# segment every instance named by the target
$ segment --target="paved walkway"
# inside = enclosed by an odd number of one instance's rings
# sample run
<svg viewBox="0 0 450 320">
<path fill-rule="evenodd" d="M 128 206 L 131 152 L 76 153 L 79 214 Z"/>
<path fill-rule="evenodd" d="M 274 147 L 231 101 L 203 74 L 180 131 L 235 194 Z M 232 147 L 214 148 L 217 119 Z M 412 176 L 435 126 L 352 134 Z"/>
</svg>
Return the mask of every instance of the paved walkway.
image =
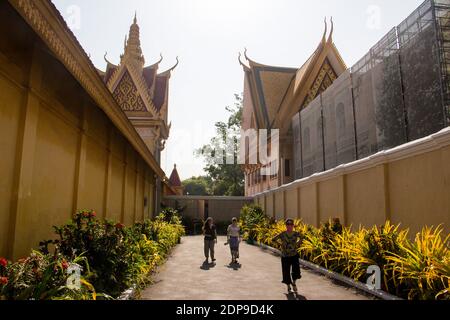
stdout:
<svg viewBox="0 0 450 320">
<path fill-rule="evenodd" d="M 232 268 L 229 264 L 231 259 L 228 246 L 223 246 L 227 239 L 220 236 L 216 249 L 217 262 L 215 266 L 208 267 L 203 265 L 204 258 L 203 253 L 203 237 L 183 237 L 181 245 L 177 246 L 168 260 L 154 277 L 154 283 L 141 293 L 141 299 L 150 300 L 306 300 L 364 300 L 370 298 L 351 288 L 347 288 L 311 271 L 302 270 L 302 279 L 298 282 L 299 292 L 297 296 L 287 294 L 286 286 L 281 283 L 281 267 L 280 258 L 257 247 L 242 243 L 240 253 L 241 268 Z"/>
</svg>

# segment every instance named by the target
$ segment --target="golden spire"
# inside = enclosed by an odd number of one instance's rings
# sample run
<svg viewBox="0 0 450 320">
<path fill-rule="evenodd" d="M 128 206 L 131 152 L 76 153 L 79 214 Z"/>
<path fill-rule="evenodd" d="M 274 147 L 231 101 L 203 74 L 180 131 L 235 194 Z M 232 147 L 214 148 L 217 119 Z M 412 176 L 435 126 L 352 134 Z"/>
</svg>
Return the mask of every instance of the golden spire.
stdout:
<svg viewBox="0 0 450 320">
<path fill-rule="evenodd" d="M 124 53 L 122 56 L 122 61 L 125 59 L 130 62 L 135 63 L 142 67 L 144 66 L 145 62 L 141 47 L 140 38 L 140 31 L 139 27 L 137 23 L 137 12 L 134 18 L 133 23 L 130 28 L 128 39 L 126 37 Z"/>
</svg>

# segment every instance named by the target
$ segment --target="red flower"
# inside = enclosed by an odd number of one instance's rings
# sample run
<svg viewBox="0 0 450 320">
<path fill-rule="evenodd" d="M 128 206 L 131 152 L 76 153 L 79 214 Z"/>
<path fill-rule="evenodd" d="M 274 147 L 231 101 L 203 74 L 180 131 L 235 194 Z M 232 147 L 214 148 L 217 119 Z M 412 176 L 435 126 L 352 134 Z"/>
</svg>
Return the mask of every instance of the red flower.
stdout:
<svg viewBox="0 0 450 320">
<path fill-rule="evenodd" d="M 91 217 L 96 217 L 97 213 L 94 211 L 91 212 Z"/>
<path fill-rule="evenodd" d="M 7 285 L 8 283 L 8 278 L 6 277 L 0 277 L 0 285 Z"/>
<path fill-rule="evenodd" d="M 65 271 L 66 270 L 69 268 L 69 263 L 67 261 L 63 260 L 62 263 L 62 267 Z"/>
<path fill-rule="evenodd" d="M 126 226 L 125 225 L 121 223 L 118 223 L 114 226 L 118 229 L 122 229 Z"/>
<path fill-rule="evenodd" d="M 8 263 L 8 261 L 4 258 L 0 258 L 0 266 L 6 267 Z"/>
</svg>

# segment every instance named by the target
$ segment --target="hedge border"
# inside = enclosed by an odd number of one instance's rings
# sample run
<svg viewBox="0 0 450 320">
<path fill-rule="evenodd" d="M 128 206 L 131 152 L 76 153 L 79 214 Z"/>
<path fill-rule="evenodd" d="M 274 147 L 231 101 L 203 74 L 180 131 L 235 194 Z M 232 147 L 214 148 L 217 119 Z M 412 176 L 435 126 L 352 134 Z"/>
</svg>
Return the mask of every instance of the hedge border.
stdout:
<svg viewBox="0 0 450 320">
<path fill-rule="evenodd" d="M 126 289 L 117 299 L 119 301 L 125 301 L 134 300 L 136 297 L 137 292 L 138 294 L 138 288 L 137 284 L 133 284 L 130 288 Z M 172 256 L 173 252 L 181 243 L 181 241 L 183 237 L 182 236 L 179 240 L 178 244 L 171 248 L 163 262 L 148 274 L 148 277 L 151 277 L 157 274 L 161 266 L 165 264 L 170 257 Z M 149 283 L 147 287 L 152 285 L 152 283 Z"/>
</svg>

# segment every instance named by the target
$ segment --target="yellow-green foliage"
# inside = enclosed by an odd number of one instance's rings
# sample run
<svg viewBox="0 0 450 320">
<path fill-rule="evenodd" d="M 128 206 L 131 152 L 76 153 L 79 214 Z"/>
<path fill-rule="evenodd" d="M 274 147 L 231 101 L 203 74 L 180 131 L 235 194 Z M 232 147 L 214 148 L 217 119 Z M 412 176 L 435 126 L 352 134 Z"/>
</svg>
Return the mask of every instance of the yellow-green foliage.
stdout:
<svg viewBox="0 0 450 320">
<path fill-rule="evenodd" d="M 393 278 L 396 284 L 410 288 L 408 295 L 408 299 L 450 299 L 450 256 L 449 245 L 450 235 L 447 235 L 444 239 L 442 235 L 443 231 L 441 227 L 433 228 L 425 227 L 416 237 L 414 241 L 405 241 L 401 244 L 402 254 L 393 254 L 388 256 L 389 266 L 393 272 Z"/>
<path fill-rule="evenodd" d="M 299 249 L 301 258 L 350 277 L 356 280 L 365 282 L 368 276 L 366 272 L 368 267 L 372 265 L 378 265 L 382 271 L 382 289 L 407 299 L 433 299 L 450 300 L 450 252 L 449 247 L 450 235 L 444 237 L 442 227 L 430 228 L 426 227 L 416 236 L 415 241 L 408 240 L 408 230 L 401 230 L 399 225 L 393 225 L 388 221 L 382 226 L 375 226 L 369 229 L 361 227 L 354 231 L 349 227 L 341 226 L 338 220 L 331 220 L 318 228 L 304 224 L 299 220 L 295 220 L 295 230 L 302 234 L 302 242 Z M 260 219 L 258 224 L 246 225 L 245 220 L 240 222 L 247 234 L 254 234 L 259 242 L 279 249 L 279 245 L 271 240 L 277 235 L 286 230 L 284 221 L 272 221 L 268 218 Z"/>
</svg>

